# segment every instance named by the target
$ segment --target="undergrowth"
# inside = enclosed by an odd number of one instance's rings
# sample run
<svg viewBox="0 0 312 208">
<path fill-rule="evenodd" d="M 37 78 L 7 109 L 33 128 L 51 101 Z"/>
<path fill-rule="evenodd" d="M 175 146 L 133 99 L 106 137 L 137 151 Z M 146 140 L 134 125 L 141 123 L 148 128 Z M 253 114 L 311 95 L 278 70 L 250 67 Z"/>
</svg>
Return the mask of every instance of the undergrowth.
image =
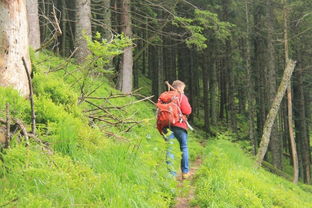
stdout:
<svg viewBox="0 0 312 208">
<path fill-rule="evenodd" d="M 254 170 L 254 159 L 251 159 L 247 154 L 243 152 L 239 145 L 229 141 L 228 136 L 220 135 L 215 139 L 208 142 L 204 152 L 204 162 L 197 175 L 195 180 L 196 192 L 196 196 L 193 204 L 202 207 L 218 207 L 230 208 L 245 207 L 256 208 L 267 207 L 300 208 L 305 208 L 312 207 L 312 194 L 310 186 L 304 185 L 295 185 L 284 179 L 270 173 L 262 169 Z"/>
<path fill-rule="evenodd" d="M 102 74 L 96 72 L 91 76 L 86 76 L 85 71 L 71 61 L 67 62 L 61 58 L 55 56 L 48 52 L 33 55 L 33 57 L 35 106 L 38 136 L 44 141 L 48 142 L 54 153 L 43 150 L 41 146 L 32 141 L 31 145 L 27 147 L 22 143 L 18 143 L 13 139 L 10 148 L 2 150 L 0 164 L 0 206 L 15 207 L 154 207 L 170 207 L 176 194 L 176 182 L 169 177 L 165 164 L 165 143 L 155 128 L 155 119 L 154 106 L 146 102 L 140 102 L 121 110 L 111 109 L 111 114 L 123 120 L 129 118 L 139 121 L 138 124 L 129 129 L 129 125 L 122 126 L 115 126 L 93 120 L 86 117 L 84 111 L 92 109 L 91 105 L 85 102 L 84 96 L 105 97 L 121 93 L 112 87 L 111 82 Z M 20 97 L 17 92 L 11 89 L 0 88 L 0 117 L 5 118 L 5 104 L 10 102 L 10 109 L 12 117 L 19 118 L 27 124 L 31 124 L 29 101 Z M 128 96 L 109 100 L 111 106 L 122 106 L 136 101 L 135 97 Z M 194 139 L 190 139 L 191 147 L 191 157 L 195 158 L 203 149 Z M 101 105 L 106 100 L 94 100 L 95 105 Z M 180 153 L 176 148 L 177 159 Z M 28 130 L 31 126 L 27 125 Z"/>
</svg>

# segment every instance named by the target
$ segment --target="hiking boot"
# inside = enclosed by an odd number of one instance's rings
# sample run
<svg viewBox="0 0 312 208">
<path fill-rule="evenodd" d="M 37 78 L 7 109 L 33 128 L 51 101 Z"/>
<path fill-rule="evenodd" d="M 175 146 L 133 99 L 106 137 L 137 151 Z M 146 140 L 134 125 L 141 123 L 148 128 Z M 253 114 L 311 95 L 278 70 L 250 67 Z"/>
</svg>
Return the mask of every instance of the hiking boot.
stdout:
<svg viewBox="0 0 312 208">
<path fill-rule="evenodd" d="M 191 174 L 190 173 L 190 172 L 186 173 L 182 173 L 182 178 L 183 180 L 189 178 Z"/>
</svg>

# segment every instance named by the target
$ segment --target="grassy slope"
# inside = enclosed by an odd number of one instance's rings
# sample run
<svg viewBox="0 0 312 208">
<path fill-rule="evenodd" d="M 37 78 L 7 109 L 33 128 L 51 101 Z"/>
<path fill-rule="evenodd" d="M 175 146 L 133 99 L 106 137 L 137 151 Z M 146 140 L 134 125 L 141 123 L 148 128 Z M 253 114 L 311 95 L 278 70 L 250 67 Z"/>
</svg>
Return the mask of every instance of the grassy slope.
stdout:
<svg viewBox="0 0 312 208">
<path fill-rule="evenodd" d="M 176 193 L 176 182 L 167 177 L 167 172 L 164 164 L 165 144 L 154 127 L 154 107 L 150 104 L 144 102 L 128 107 L 126 111 L 112 111 L 113 115 L 125 119 L 132 115 L 137 121 L 144 121 L 127 133 L 120 132 L 128 127 L 114 128 L 100 124 L 88 125 L 90 121 L 83 115 L 83 110 L 91 107 L 85 103 L 77 105 L 77 100 L 80 93 L 80 80 L 85 75 L 77 70 L 78 66 L 71 64 L 66 65 L 62 59 L 46 54 L 41 54 L 33 58 L 35 72 L 34 83 L 36 94 L 35 101 L 38 126 L 38 131 L 42 139 L 50 142 L 55 154 L 50 155 L 43 151 L 40 146 L 33 144 L 28 148 L 16 143 L 14 138 L 10 149 L 6 150 L 1 154 L 0 167 L 0 206 L 5 205 L 9 207 L 144 207 L 169 207 L 174 203 L 173 199 Z M 196 179 L 196 197 L 193 203 L 205 207 L 311 207 L 311 188 L 307 186 L 295 186 L 288 182 L 262 170 L 256 171 L 252 169 L 252 161 L 237 146 L 223 140 L 209 141 L 204 156 L 204 163 Z M 0 88 L 0 117 L 4 117 L 4 106 L 8 101 L 11 105 L 11 114 L 30 124 L 30 111 L 28 101 L 20 98 L 14 90 Z M 86 79 L 86 91 L 91 91 L 97 86 L 101 86 L 91 95 L 104 97 L 119 92 L 112 88 L 109 81 L 104 78 Z M 203 150 L 193 138 L 201 136 L 190 134 L 190 148 L 191 158 L 193 159 Z M 111 100 L 112 105 L 119 105 L 126 104 L 136 99 L 128 97 Z M 101 129 L 114 133 L 129 140 L 108 138 Z M 45 72 L 56 69 L 62 69 L 52 73 Z M 143 93 L 148 95 L 149 89 L 145 88 Z M 178 148 L 175 153 L 179 155 Z"/>
<path fill-rule="evenodd" d="M 0 166 L 0 206 L 5 205 L 9 207 L 129 207 L 169 207 L 174 201 L 176 182 L 168 178 L 164 159 L 165 155 L 165 143 L 154 128 L 155 124 L 154 106 L 146 102 L 142 102 L 128 107 L 123 111 L 112 110 L 111 113 L 122 120 L 131 116 L 142 123 L 132 129 L 127 133 L 120 133 L 130 126 L 115 128 L 102 124 L 92 123 L 92 127 L 88 126 L 90 121 L 83 115 L 83 110 L 91 107 L 85 103 L 77 105 L 81 81 L 85 75 L 73 64 L 67 64 L 61 59 L 48 54 L 41 54 L 33 57 L 35 75 L 34 84 L 36 94 L 35 103 L 38 131 L 42 140 L 49 141 L 54 151 L 53 155 L 45 153 L 40 146 L 33 144 L 27 149 L 21 144 L 14 144 L 14 138 L 10 149 L 5 150 L 1 155 Z M 20 98 L 14 90 L 0 88 L 0 117 L 4 117 L 4 111 L 5 103 L 10 102 L 12 114 L 30 124 L 30 111 L 28 101 Z M 104 77 L 85 80 L 86 91 L 91 91 L 97 87 L 99 88 L 90 95 L 103 97 L 119 92 L 111 87 L 110 82 Z M 110 105 L 122 105 L 136 100 L 132 97 L 112 99 Z M 107 132 L 117 134 L 119 139 L 125 136 L 128 140 L 108 138 L 102 129 Z M 191 151 L 193 159 L 201 147 L 195 144 Z M 47 73 L 56 69 L 59 71 Z M 100 104 L 104 101 L 94 101 Z"/>
<path fill-rule="evenodd" d="M 253 207 L 257 208 L 264 207 L 305 208 L 312 207 L 312 186 L 302 185 L 297 186 L 292 183 L 261 169 L 257 170 L 254 169 L 254 160 L 242 151 L 238 145 L 224 139 L 226 136 L 221 139 L 209 140 L 204 153 L 204 162 L 202 167 L 199 171 L 195 181 L 196 191 L 196 197 L 193 203 L 202 207 L 220 207 L 225 208 L 248 207 Z"/>
</svg>

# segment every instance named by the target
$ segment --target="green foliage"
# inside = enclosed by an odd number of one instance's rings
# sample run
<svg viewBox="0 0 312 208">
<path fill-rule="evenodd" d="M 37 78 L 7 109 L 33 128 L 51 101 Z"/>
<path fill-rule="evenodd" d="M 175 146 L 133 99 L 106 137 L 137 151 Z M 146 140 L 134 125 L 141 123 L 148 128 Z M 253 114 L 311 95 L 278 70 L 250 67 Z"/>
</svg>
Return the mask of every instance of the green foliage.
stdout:
<svg viewBox="0 0 312 208">
<path fill-rule="evenodd" d="M 105 72 L 104 70 L 110 62 L 112 58 L 118 55 L 122 54 L 124 48 L 128 47 L 132 45 L 132 40 L 127 37 L 123 34 L 114 36 L 111 41 L 102 38 L 100 33 L 97 32 L 95 37 L 93 41 L 89 36 L 85 36 L 88 46 L 89 50 L 93 53 L 86 59 L 88 59 L 84 65 L 88 67 L 92 66 L 93 70 L 95 67 L 98 71 Z"/>
<path fill-rule="evenodd" d="M 228 22 L 220 21 L 217 15 L 217 14 L 211 12 L 207 10 L 200 10 L 196 9 L 195 11 L 195 15 L 196 21 L 197 21 L 206 29 L 213 31 L 213 33 L 216 38 L 217 39 L 223 41 L 231 37 L 231 30 L 234 26 L 235 25 Z"/>
<path fill-rule="evenodd" d="M 223 41 L 229 39 L 231 36 L 231 29 L 235 26 L 228 22 L 220 21 L 217 14 L 211 12 L 207 10 L 202 10 L 196 9 L 194 12 L 194 17 L 190 18 L 175 16 L 173 23 L 174 25 L 179 26 L 183 28 L 191 34 L 186 39 L 186 44 L 190 47 L 195 46 L 198 50 L 202 50 L 207 48 L 207 31 L 212 33 L 214 37 L 218 40 Z"/>
<path fill-rule="evenodd" d="M 127 132 L 123 132 L 127 127 L 117 128 L 96 122 L 89 126 L 90 120 L 83 115 L 83 111 L 93 107 L 84 102 L 78 105 L 82 84 L 85 84 L 84 92 L 92 96 L 104 97 L 119 92 L 111 87 L 109 81 L 104 77 L 91 76 L 85 77 L 84 71 L 74 64 L 52 55 L 48 52 L 37 54 L 32 57 L 35 70 L 34 77 L 35 104 L 37 131 L 41 139 L 48 142 L 53 150 L 53 155 L 43 150 L 40 146 L 31 141 L 31 146 L 27 148 L 15 142 L 11 143 L 11 148 L 1 153 L 0 168 L 0 205 L 7 204 L 12 207 L 120 207 L 168 207 L 173 204 L 173 200 L 176 193 L 176 182 L 169 177 L 165 163 L 166 144 L 155 128 L 155 121 L 154 106 L 143 102 L 131 105 L 125 110 L 111 110 L 112 114 L 120 119 L 133 118 L 141 123 Z M 3 116 L 5 103 L 9 101 L 11 105 L 12 115 L 24 119 L 25 123 L 30 124 L 30 118 L 29 101 L 19 97 L 15 90 L 0 88 L 1 117 Z M 136 101 L 133 97 L 123 97 L 110 100 L 110 104 L 114 106 L 121 106 Z M 195 141 L 192 134 L 190 138 L 191 148 L 191 157 L 195 158 L 202 150 L 201 146 Z M 109 138 L 105 136 L 108 131 L 118 136 Z M 179 160 L 180 152 L 175 144 L 177 161 Z M 100 105 L 103 100 L 93 101 Z"/>
<path fill-rule="evenodd" d="M 186 31 L 190 33 L 189 37 L 186 38 L 186 43 L 188 46 L 189 47 L 195 46 L 198 50 L 201 50 L 207 48 L 206 42 L 207 38 L 204 36 L 203 32 L 204 28 L 200 25 L 198 25 L 196 24 L 194 19 L 189 18 L 181 17 L 176 16 L 173 21 L 173 24 L 180 27 L 184 28 Z"/>
<path fill-rule="evenodd" d="M 223 139 L 229 136 L 219 135 L 217 140 L 209 141 L 205 151 L 205 161 L 197 176 L 195 184 L 196 186 L 196 197 L 193 203 L 202 207 L 288 207 L 312 207 L 312 202 L 311 193 L 306 192 L 303 188 L 267 172 L 261 169 L 256 171 L 254 168 L 254 161 L 250 158 L 241 150 L 239 146 Z"/>
</svg>

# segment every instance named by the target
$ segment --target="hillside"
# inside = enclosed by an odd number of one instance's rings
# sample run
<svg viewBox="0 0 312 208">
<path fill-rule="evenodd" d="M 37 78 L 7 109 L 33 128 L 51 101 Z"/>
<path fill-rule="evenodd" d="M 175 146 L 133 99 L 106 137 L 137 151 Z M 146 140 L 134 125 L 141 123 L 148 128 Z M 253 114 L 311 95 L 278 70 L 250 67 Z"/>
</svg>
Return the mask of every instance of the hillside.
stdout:
<svg viewBox="0 0 312 208">
<path fill-rule="evenodd" d="M 261 207 L 272 207 L 305 208 L 312 207 L 312 187 L 307 185 L 296 185 L 263 169 L 255 170 L 254 165 L 255 159 L 251 157 L 243 151 L 239 145 L 231 142 L 231 137 L 227 135 L 220 135 L 208 142 L 204 152 L 205 158 L 202 166 L 197 175 L 195 180 L 196 196 L 193 203 L 202 207 L 248 207 L 252 208 Z"/>
<path fill-rule="evenodd" d="M 296 186 L 285 180 L 262 170 L 253 170 L 253 159 L 242 151 L 238 145 L 230 142 L 230 138 L 223 134 L 215 138 L 207 138 L 198 131 L 190 135 L 189 145 L 192 161 L 200 156 L 204 162 L 192 181 L 185 181 L 183 187 L 177 186 L 177 181 L 168 176 L 165 161 L 166 144 L 155 128 L 155 119 L 154 106 L 147 101 L 137 100 L 143 98 L 139 92 L 125 96 L 113 88 L 111 80 L 114 76 L 107 72 L 105 76 L 95 73 L 91 76 L 86 76 L 79 66 L 46 52 L 33 55 L 35 106 L 38 136 L 48 147 L 30 139 L 31 144 L 25 148 L 25 141 L 17 138 L 19 134 L 14 134 L 9 149 L 2 149 L 0 164 L 0 207 L 121 207 L 174 207 L 176 195 L 186 194 L 190 186 L 195 187 L 195 195 L 191 205 L 202 207 L 312 207 L 312 187 L 302 185 Z M 19 96 L 17 92 L 11 89 L 0 88 L 0 117 L 5 119 L 5 104 L 10 103 L 11 116 L 22 120 L 30 131 L 31 120 L 29 102 Z M 199 141 L 207 141 L 205 149 L 200 145 Z M 175 155 L 180 155 L 176 144 Z"/>
<path fill-rule="evenodd" d="M 0 181 L 1 187 L 0 206 L 15 207 L 146 207 L 169 207 L 173 202 L 175 192 L 176 182 L 168 177 L 165 164 L 165 143 L 155 128 L 155 119 L 154 106 L 146 102 L 140 102 L 133 104 L 136 100 L 133 96 L 120 96 L 120 92 L 113 88 L 107 78 L 101 77 L 86 78 L 77 65 L 72 64 L 46 53 L 33 56 L 35 103 L 36 118 L 39 137 L 42 140 L 48 142 L 53 153 L 45 150 L 32 140 L 30 147 L 25 147 L 24 142 L 17 143 L 17 138 L 13 136 L 10 148 L 2 150 L 0 165 Z M 20 97 L 15 90 L 0 88 L 0 117 L 5 118 L 5 103 L 10 103 L 11 116 L 23 120 L 27 125 L 31 123 L 29 102 Z M 106 100 L 92 100 L 93 104 L 106 106 L 109 110 L 110 118 L 107 122 L 101 122 L 87 117 L 85 112 L 95 107 L 79 99 L 81 91 L 81 83 L 84 83 L 85 91 L 89 97 L 108 97 L 116 95 L 117 98 Z M 130 105 L 121 109 L 115 108 L 115 106 Z M 192 150 L 191 157 L 195 158 L 196 151 Z M 196 150 L 200 145 L 192 145 Z M 118 123 L 120 119 L 123 123 Z"/>
</svg>

